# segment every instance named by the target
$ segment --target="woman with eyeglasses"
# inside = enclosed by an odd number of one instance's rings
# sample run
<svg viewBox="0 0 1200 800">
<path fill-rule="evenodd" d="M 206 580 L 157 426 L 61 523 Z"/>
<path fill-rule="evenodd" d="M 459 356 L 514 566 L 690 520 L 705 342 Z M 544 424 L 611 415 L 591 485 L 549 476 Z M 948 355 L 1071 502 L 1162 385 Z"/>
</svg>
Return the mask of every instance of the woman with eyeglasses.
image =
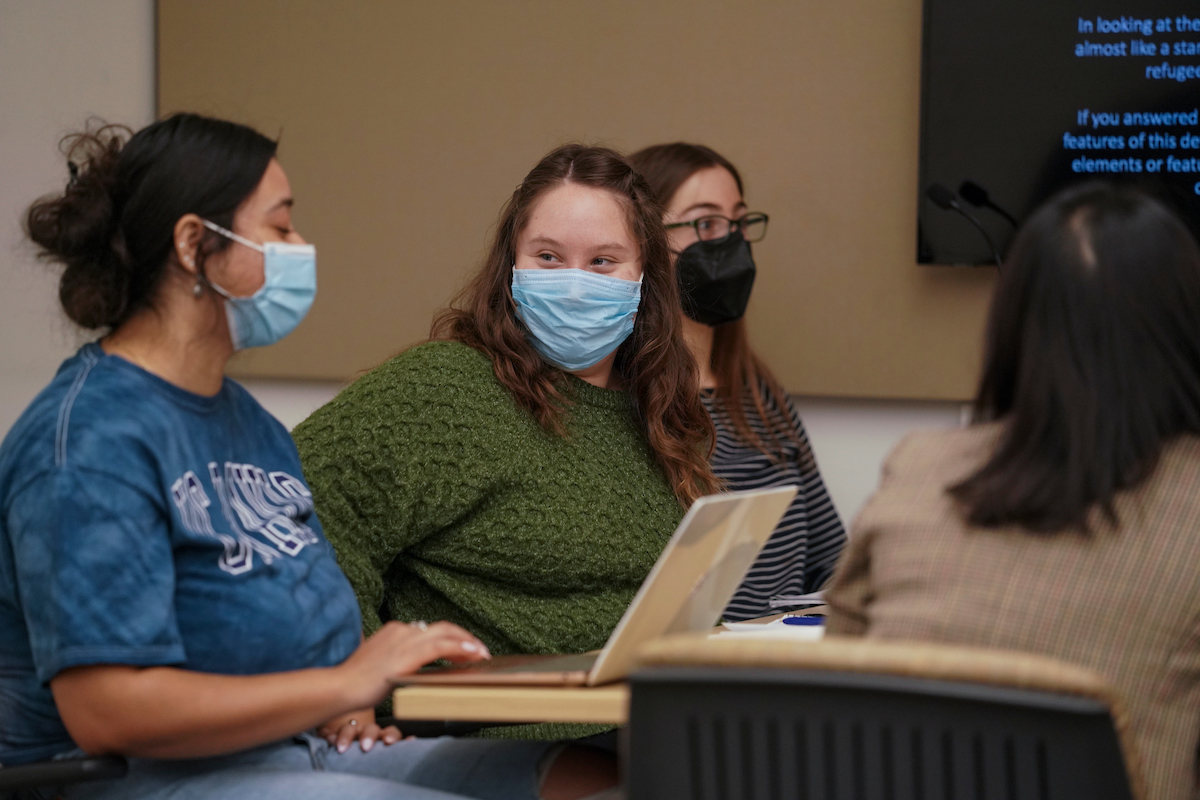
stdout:
<svg viewBox="0 0 1200 800">
<path fill-rule="evenodd" d="M 767 615 L 787 607 L 788 598 L 817 591 L 827 582 L 846 539 L 842 523 L 825 487 L 800 418 L 790 397 L 749 346 L 744 317 L 756 270 L 750 246 L 765 238 L 768 215 L 747 210 L 740 173 L 726 158 L 706 146 L 682 143 L 651 146 L 632 155 L 630 160 L 647 181 L 662 207 L 682 295 L 684 336 L 700 368 L 701 397 L 715 425 L 717 436 L 711 462 L 714 471 L 730 490 L 797 485 L 801 490 L 726 609 L 725 618 L 739 620 Z"/>
</svg>

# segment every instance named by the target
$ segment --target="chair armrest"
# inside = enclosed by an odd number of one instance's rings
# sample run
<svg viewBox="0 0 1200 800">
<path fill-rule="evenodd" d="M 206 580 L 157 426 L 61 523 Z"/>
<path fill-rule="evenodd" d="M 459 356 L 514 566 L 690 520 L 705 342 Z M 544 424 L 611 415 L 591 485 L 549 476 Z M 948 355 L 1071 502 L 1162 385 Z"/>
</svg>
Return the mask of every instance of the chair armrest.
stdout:
<svg viewBox="0 0 1200 800">
<path fill-rule="evenodd" d="M 642 647 L 635 656 L 636 667 L 677 666 L 704 666 L 820 670 L 890 675 L 1016 688 L 1079 696 L 1103 702 L 1109 709 L 1125 758 L 1135 797 L 1145 797 L 1141 758 L 1131 734 L 1128 715 L 1122 697 L 1101 675 L 1087 668 L 1038 654 L 998 649 L 969 647 L 927 642 L 828 636 L 818 642 L 727 636 L 710 639 L 707 635 L 683 634 L 656 639 Z"/>
<path fill-rule="evenodd" d="M 116 756 L 102 756 L 100 757 L 68 758 L 0 768 L 0 791 L 72 784 L 89 781 L 122 778 L 127 773 L 128 765 L 124 758 Z"/>
</svg>

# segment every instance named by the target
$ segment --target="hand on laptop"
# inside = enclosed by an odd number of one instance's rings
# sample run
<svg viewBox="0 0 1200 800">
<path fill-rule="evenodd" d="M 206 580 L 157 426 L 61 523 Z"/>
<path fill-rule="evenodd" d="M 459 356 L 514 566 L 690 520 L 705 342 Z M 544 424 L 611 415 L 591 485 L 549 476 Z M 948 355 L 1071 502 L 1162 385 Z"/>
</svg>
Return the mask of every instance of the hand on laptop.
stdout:
<svg viewBox="0 0 1200 800">
<path fill-rule="evenodd" d="M 446 622 L 410 624 L 390 621 L 363 642 L 347 660 L 334 669 L 339 673 L 344 690 L 354 701 L 354 708 L 372 708 L 384 699 L 400 678 L 415 672 L 423 666 L 439 659 L 444 659 L 453 663 L 467 663 L 490 658 L 490 653 L 482 642 L 459 626 Z"/>
</svg>

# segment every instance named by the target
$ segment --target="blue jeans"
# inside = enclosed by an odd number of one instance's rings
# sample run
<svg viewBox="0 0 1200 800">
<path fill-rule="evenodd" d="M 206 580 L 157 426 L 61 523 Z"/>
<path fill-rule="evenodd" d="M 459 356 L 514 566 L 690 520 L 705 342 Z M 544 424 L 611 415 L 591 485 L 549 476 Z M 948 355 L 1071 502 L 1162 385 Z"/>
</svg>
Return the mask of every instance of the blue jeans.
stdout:
<svg viewBox="0 0 1200 800">
<path fill-rule="evenodd" d="M 302 734 L 292 739 L 224 756 L 185 760 L 129 759 L 129 773 L 123 780 L 77 784 L 66 788 L 64 800 L 238 800 L 243 797 L 262 800 L 460 800 L 464 797 L 482 800 L 537 800 L 540 767 L 561 745 L 550 742 L 442 738 L 403 740 L 387 747 L 380 743 L 365 754 L 356 742 L 343 754 L 316 735 Z"/>
</svg>

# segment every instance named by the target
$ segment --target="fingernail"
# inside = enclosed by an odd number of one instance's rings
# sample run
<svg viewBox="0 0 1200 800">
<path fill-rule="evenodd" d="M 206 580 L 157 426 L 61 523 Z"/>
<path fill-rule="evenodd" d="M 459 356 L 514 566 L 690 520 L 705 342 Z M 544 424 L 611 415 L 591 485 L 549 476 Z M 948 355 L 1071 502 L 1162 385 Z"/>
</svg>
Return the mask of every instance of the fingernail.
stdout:
<svg viewBox="0 0 1200 800">
<path fill-rule="evenodd" d="M 461 646 L 463 650 L 470 652 L 480 652 L 480 647 L 474 643 L 468 642 L 463 642 Z"/>
<path fill-rule="evenodd" d="M 344 743 L 339 743 L 337 746 L 337 751 L 340 753 L 345 753 L 348 748 L 348 744 Z"/>
<path fill-rule="evenodd" d="M 374 745 L 374 739 L 369 737 L 364 737 L 362 740 L 362 748 L 364 752 L 369 752 Z"/>
</svg>

